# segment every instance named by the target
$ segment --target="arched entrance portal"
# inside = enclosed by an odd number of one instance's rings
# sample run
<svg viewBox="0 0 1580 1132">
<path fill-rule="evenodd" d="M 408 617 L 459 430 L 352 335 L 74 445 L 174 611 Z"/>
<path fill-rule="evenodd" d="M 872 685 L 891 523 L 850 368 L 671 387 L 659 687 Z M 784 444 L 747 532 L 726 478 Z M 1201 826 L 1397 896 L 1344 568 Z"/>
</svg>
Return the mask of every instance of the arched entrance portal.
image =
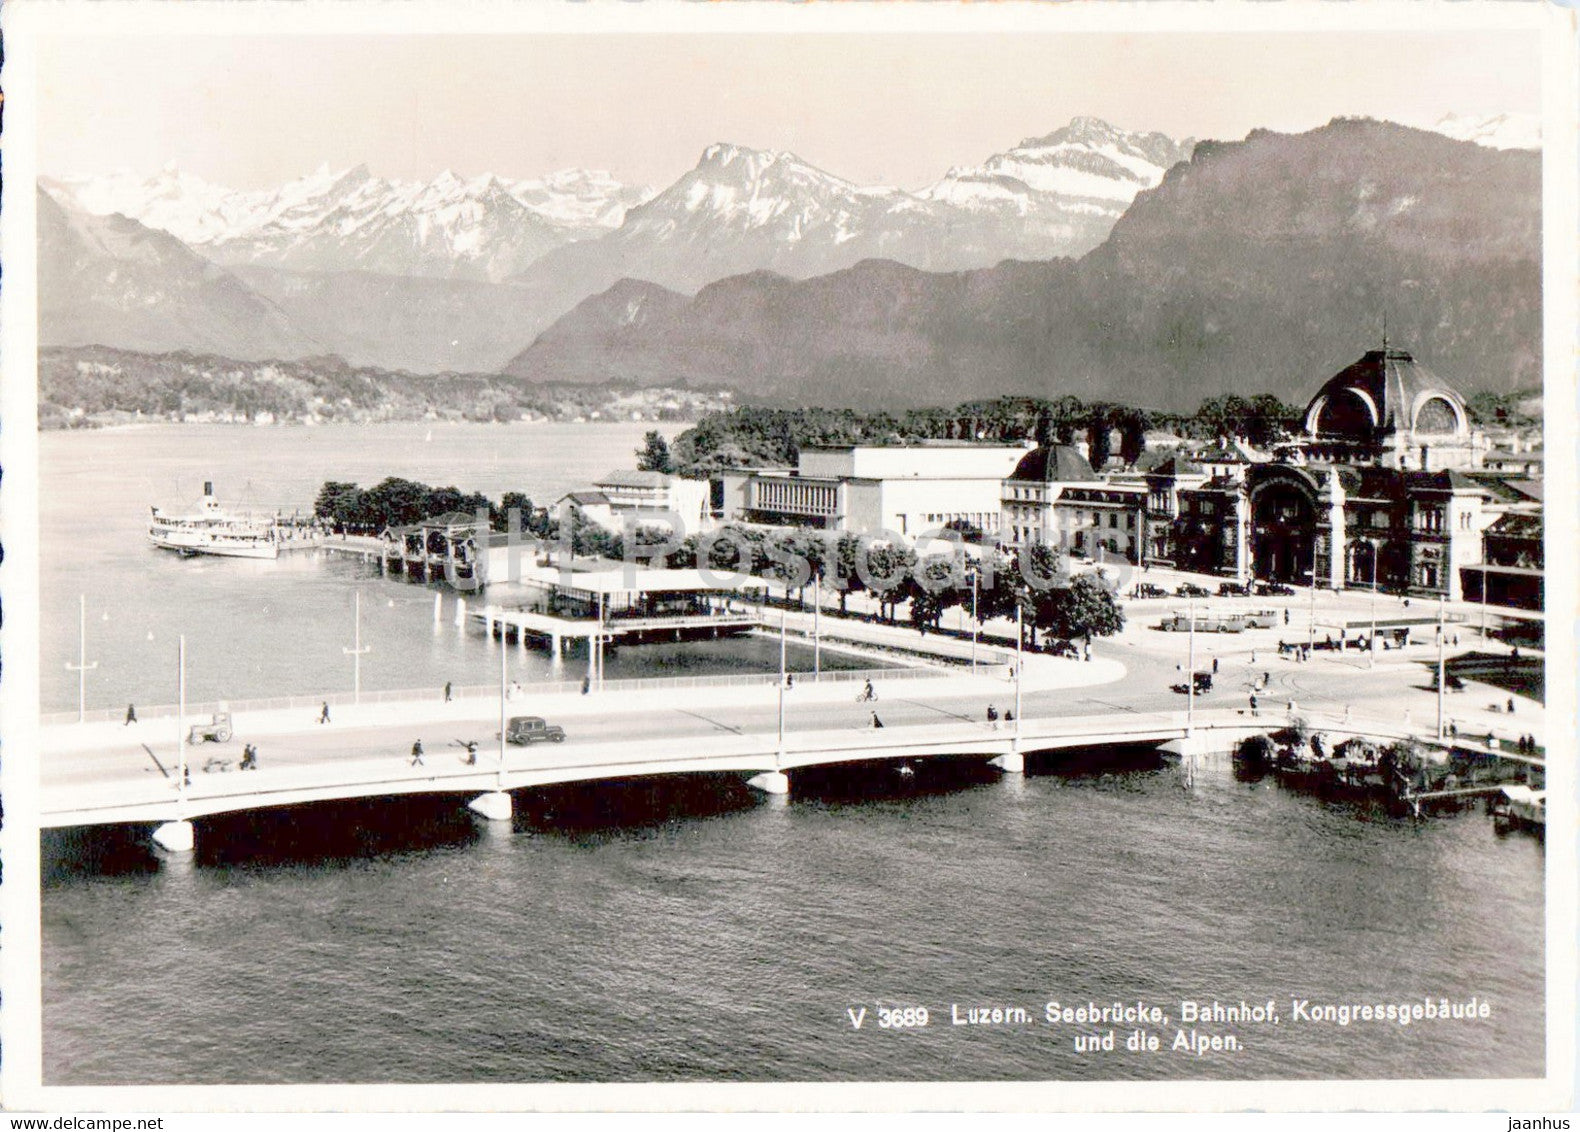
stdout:
<svg viewBox="0 0 1580 1132">
<path fill-rule="evenodd" d="M 1316 485 L 1298 473 L 1279 468 L 1251 488 L 1251 522 L 1250 543 L 1252 572 L 1259 579 L 1283 582 L 1306 581 L 1312 568 L 1316 528 L 1317 504 Z"/>
</svg>

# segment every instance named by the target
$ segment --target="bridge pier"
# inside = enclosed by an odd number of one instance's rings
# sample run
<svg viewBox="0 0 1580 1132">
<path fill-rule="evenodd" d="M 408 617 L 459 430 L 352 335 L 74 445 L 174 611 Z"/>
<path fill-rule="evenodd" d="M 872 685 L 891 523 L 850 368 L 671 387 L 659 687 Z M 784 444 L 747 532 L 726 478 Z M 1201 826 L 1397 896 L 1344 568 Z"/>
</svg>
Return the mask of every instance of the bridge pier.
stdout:
<svg viewBox="0 0 1580 1132">
<path fill-rule="evenodd" d="M 747 783 L 749 787 L 770 795 L 788 795 L 790 788 L 790 782 L 787 775 L 778 770 L 761 773 L 749 779 Z"/>
<path fill-rule="evenodd" d="M 186 819 L 163 823 L 155 829 L 152 835 L 152 839 L 157 847 L 167 853 L 178 855 L 192 853 L 195 847 L 195 832 L 192 823 Z"/>
<path fill-rule="evenodd" d="M 493 791 L 476 797 L 468 803 L 468 808 L 491 822 L 510 822 L 513 816 L 513 801 L 510 794 L 504 791 Z"/>
</svg>

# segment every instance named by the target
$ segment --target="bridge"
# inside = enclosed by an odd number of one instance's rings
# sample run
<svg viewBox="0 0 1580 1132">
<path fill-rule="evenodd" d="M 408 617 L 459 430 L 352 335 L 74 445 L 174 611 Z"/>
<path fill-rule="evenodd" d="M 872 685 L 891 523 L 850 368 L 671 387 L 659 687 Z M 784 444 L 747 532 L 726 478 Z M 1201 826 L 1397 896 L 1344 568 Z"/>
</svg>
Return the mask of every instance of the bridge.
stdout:
<svg viewBox="0 0 1580 1132">
<path fill-rule="evenodd" d="M 767 794 L 787 794 L 798 769 L 855 762 L 979 758 L 1010 774 L 1023 771 L 1025 755 L 1096 746 L 1148 745 L 1185 756 L 1230 750 L 1240 738 L 1282 727 L 1286 713 L 1219 708 L 1205 710 L 1042 712 L 1047 692 L 1032 698 L 1039 710 L 1025 718 L 988 722 L 979 704 L 1014 702 L 1004 677 L 905 670 L 878 673 L 883 698 L 859 703 L 856 694 L 868 674 L 834 674 L 787 689 L 758 680 L 705 688 L 665 687 L 685 681 L 632 681 L 643 687 L 585 696 L 562 692 L 504 706 L 507 715 L 537 711 L 566 727 L 567 741 L 508 747 L 499 742 L 500 704 L 475 695 L 448 703 L 428 697 L 337 707 L 334 723 L 317 725 L 312 712 L 295 707 L 238 715 L 237 736 L 261 746 L 260 770 L 236 770 L 236 744 L 184 746 L 188 780 L 179 773 L 172 718 L 154 715 L 146 725 L 162 743 L 151 744 L 110 723 L 47 726 L 39 822 L 43 829 L 137 822 L 156 825 L 155 842 L 176 853 L 193 848 L 193 820 L 244 811 L 319 802 L 416 794 L 455 794 L 486 819 L 507 820 L 514 812 L 510 791 L 577 782 L 688 774 L 735 774 Z M 1301 713 L 1314 728 L 1381 739 L 1433 739 L 1395 721 Z M 795 705 L 785 725 L 775 707 L 788 698 Z M 425 747 L 420 765 L 410 758 L 414 735 Z M 479 743 L 475 761 L 469 764 L 462 739 Z M 879 711 L 890 719 L 874 727 Z"/>
</svg>

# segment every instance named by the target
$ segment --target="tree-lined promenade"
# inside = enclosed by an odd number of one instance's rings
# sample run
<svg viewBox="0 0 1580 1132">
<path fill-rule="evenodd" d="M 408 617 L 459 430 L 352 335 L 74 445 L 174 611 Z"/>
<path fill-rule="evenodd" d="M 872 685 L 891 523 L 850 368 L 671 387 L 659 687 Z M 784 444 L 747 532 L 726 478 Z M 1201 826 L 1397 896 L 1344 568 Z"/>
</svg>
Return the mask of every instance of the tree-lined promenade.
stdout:
<svg viewBox="0 0 1580 1132">
<path fill-rule="evenodd" d="M 877 602 L 879 620 L 894 624 L 905 606 L 910 624 L 923 631 L 936 629 L 946 613 L 957 608 L 980 624 L 1020 614 L 1029 646 L 1036 647 L 1039 635 L 1073 641 L 1113 635 L 1123 629 L 1123 614 L 1102 574 L 1073 574 L 1064 555 L 1040 542 L 1015 553 L 994 545 L 968 547 L 957 530 L 942 529 L 922 545 L 943 543 L 948 549 L 924 554 L 894 534 L 863 535 L 800 529 L 771 530 L 730 524 L 709 532 L 685 534 L 663 526 L 637 526 L 622 532 L 609 531 L 571 509 L 559 522 L 521 493 L 506 493 L 497 504 L 483 496 L 391 477 L 367 491 L 345 482 L 327 482 L 318 495 L 314 513 L 321 521 L 342 532 L 367 534 L 452 512 L 470 512 L 493 530 L 518 534 L 524 548 L 632 562 L 651 568 L 700 569 L 767 579 L 805 603 L 808 588 L 820 588 L 838 594 L 841 615 L 851 594 L 866 593 Z"/>
</svg>

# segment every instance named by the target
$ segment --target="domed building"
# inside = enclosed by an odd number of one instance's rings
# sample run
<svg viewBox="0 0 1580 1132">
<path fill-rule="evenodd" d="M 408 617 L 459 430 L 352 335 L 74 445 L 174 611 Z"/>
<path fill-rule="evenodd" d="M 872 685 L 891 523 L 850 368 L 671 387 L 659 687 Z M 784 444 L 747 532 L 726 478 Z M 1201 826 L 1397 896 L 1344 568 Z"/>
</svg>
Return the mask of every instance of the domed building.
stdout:
<svg viewBox="0 0 1580 1132">
<path fill-rule="evenodd" d="M 1309 439 L 1300 445 L 1306 460 L 1329 463 L 1362 463 L 1403 470 L 1438 470 L 1481 466 L 1486 451 L 1471 431 L 1464 398 L 1458 391 L 1414 358 L 1408 351 L 1386 347 L 1368 353 L 1327 381 L 1309 403 L 1304 420 Z"/>
<path fill-rule="evenodd" d="M 1211 463 L 1198 456 L 1195 482 L 1176 474 L 1150 476 L 1151 502 L 1147 514 L 1149 557 L 1166 544 L 1169 559 L 1182 567 L 1226 574 L 1243 581 L 1311 582 L 1335 588 L 1354 585 L 1456 599 L 1480 592 L 1500 566 L 1489 562 L 1485 534 L 1510 515 L 1540 516 L 1540 492 L 1521 489 L 1520 479 L 1485 470 L 1486 440 L 1471 428 L 1464 396 L 1407 352 L 1386 346 L 1369 352 L 1327 380 L 1307 404 L 1303 436 L 1281 445 L 1272 457 Z M 1534 595 L 1540 588 L 1539 570 L 1530 569 L 1532 578 L 1518 584 Z"/>
<path fill-rule="evenodd" d="M 1143 550 L 1145 491 L 1142 485 L 1112 482 L 1098 475 L 1080 449 L 1071 445 L 1046 444 L 1028 451 L 1002 486 L 1002 529 L 1010 545 L 1021 547 L 1037 541 L 1079 555 L 1111 555 L 1134 563 L 1140 561 Z"/>
</svg>

